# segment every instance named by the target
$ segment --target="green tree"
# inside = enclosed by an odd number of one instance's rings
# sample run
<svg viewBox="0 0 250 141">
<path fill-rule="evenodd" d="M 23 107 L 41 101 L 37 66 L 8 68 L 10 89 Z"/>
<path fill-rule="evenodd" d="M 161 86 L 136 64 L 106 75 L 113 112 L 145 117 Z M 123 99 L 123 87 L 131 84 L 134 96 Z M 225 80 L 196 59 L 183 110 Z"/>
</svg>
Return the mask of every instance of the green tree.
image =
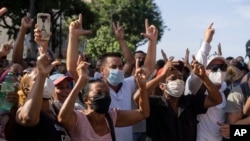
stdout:
<svg viewBox="0 0 250 141">
<path fill-rule="evenodd" d="M 90 28 L 91 25 L 94 21 L 95 17 L 94 13 L 90 10 L 89 6 L 84 3 L 83 1 L 79 0 L 1 0 L 0 3 L 0 7 L 6 7 L 8 8 L 8 12 L 2 17 L 0 17 L 1 23 L 0 22 L 0 27 L 6 28 L 9 39 L 15 39 L 17 36 L 21 19 L 24 16 L 29 12 L 31 12 L 30 7 L 34 7 L 32 11 L 32 13 L 30 13 L 31 17 L 35 19 L 35 24 L 36 22 L 36 14 L 41 12 L 42 13 L 50 13 L 51 15 L 51 33 L 52 31 L 51 44 L 52 50 L 55 51 L 55 48 L 59 47 L 61 44 L 62 40 L 61 38 L 63 35 L 60 29 L 62 28 L 61 26 L 64 21 L 65 23 L 65 19 L 72 17 L 79 14 L 80 13 L 84 13 L 85 19 L 83 25 L 87 26 L 83 28 Z M 8 23 L 6 22 L 8 18 L 12 22 Z M 34 5 L 30 5 L 31 2 L 34 2 Z"/>
<path fill-rule="evenodd" d="M 118 43 L 116 42 L 112 28 L 112 22 L 120 21 L 120 22 L 125 30 L 125 39 L 129 47 L 133 51 L 139 46 L 144 44 L 148 41 L 139 34 L 145 31 L 145 22 L 144 22 L 146 18 L 149 20 L 150 24 L 154 24 L 159 30 L 159 34 L 158 41 L 160 41 L 164 31 L 166 27 L 163 22 L 158 6 L 154 2 L 154 0 L 92 0 L 92 3 L 90 4 L 92 11 L 96 13 L 98 16 L 96 21 L 92 27 L 93 33 L 91 38 L 89 38 L 87 46 L 87 52 L 93 56 L 91 57 L 96 57 L 101 55 L 103 53 L 110 51 L 120 51 L 119 48 Z"/>
</svg>

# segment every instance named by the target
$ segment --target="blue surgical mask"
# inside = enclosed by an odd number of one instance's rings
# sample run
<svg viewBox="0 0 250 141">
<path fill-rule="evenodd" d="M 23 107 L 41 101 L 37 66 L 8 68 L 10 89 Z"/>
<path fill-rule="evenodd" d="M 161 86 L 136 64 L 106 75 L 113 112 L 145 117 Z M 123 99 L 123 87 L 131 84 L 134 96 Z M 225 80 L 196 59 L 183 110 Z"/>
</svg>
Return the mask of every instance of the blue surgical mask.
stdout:
<svg viewBox="0 0 250 141">
<path fill-rule="evenodd" d="M 107 79 L 107 80 L 111 85 L 116 86 L 120 84 L 124 79 L 124 72 L 122 70 L 114 69 L 110 69 L 108 78 Z"/>
</svg>

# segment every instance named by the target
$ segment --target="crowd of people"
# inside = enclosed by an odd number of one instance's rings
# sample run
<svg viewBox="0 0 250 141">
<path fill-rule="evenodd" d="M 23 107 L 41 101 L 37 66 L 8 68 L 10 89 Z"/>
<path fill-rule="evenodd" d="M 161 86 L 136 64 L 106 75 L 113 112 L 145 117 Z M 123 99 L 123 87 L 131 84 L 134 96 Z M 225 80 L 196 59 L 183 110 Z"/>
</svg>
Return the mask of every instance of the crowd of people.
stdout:
<svg viewBox="0 0 250 141">
<path fill-rule="evenodd" d="M 82 28 L 83 19 L 80 13 L 79 18 L 71 22 L 69 26 L 68 41 L 66 56 L 66 64 L 56 60 L 52 52 L 49 48 L 49 41 L 42 39 L 41 32 L 36 24 L 34 31 L 34 39 L 38 47 L 39 52 L 37 58 L 31 60 L 23 58 L 24 42 L 26 31 L 32 27 L 34 20 L 23 16 L 17 38 L 14 43 L 2 43 L 0 47 L 0 84 L 4 81 L 9 72 L 13 73 L 15 78 L 15 91 L 7 93 L 5 99 L 13 103 L 11 110 L 7 111 L 0 111 L 0 141 L 129 141 L 221 141 L 230 139 L 230 124 L 241 125 L 250 125 L 250 101 L 248 97 L 250 93 L 249 87 L 250 79 L 249 67 L 242 56 L 234 57 L 224 57 L 220 43 L 217 51 L 210 54 L 211 44 L 215 31 L 212 22 L 205 31 L 202 44 L 196 55 L 190 56 L 188 48 L 183 60 L 175 60 L 173 56 L 167 58 L 167 54 L 162 49 L 162 59 L 156 61 L 156 53 L 158 30 L 154 25 L 150 25 L 149 21 L 145 18 L 145 32 L 140 34 L 148 39 L 148 48 L 146 53 L 139 50 L 133 53 L 128 47 L 124 38 L 124 29 L 118 22 L 113 24 L 115 37 L 120 47 L 121 53 L 113 52 L 105 53 L 93 64 L 86 60 L 86 55 L 78 51 L 80 36 L 92 33 Z M 250 56 L 250 41 L 246 43 L 247 56 Z M 12 49 L 12 60 L 5 59 Z M 1 8 L 0 16 L 6 12 L 7 8 Z M 90 65 L 95 67 L 95 72 L 91 74 Z"/>
</svg>

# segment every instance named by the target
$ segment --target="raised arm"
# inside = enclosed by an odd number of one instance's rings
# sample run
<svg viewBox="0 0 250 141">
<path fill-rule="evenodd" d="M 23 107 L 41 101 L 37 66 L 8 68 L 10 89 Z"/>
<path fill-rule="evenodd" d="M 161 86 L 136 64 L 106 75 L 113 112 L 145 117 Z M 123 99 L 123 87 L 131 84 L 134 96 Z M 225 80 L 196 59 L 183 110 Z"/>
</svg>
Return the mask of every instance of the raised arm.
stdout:
<svg viewBox="0 0 250 141">
<path fill-rule="evenodd" d="M 39 56 L 37 62 L 37 73 L 35 76 L 35 81 L 29 93 L 26 101 L 23 106 L 20 107 L 17 112 L 16 117 L 16 121 L 20 124 L 24 126 L 33 126 L 37 124 L 39 122 L 40 118 L 40 114 L 42 106 L 43 96 L 44 85 L 46 77 L 47 77 L 54 66 L 58 64 L 58 62 L 56 62 L 50 63 L 50 61 L 46 54 L 43 54 Z"/>
<path fill-rule="evenodd" d="M 77 67 L 78 54 L 79 36 L 84 35 L 91 33 L 91 31 L 89 30 L 84 30 L 82 27 L 82 14 L 79 14 L 79 16 L 78 20 L 71 22 L 70 26 L 69 27 L 69 35 L 67 51 L 66 58 L 67 69 L 70 73 L 72 77 L 73 77 L 75 82 L 77 81 L 78 77 L 78 76 L 77 72 L 75 68 Z"/>
<path fill-rule="evenodd" d="M 37 72 L 34 72 L 35 81 L 31 88 L 30 92 L 28 94 L 26 101 L 23 106 L 20 107 L 17 112 L 16 117 L 16 121 L 20 124 L 24 126 L 33 126 L 37 124 L 39 122 L 40 118 L 40 114 L 42 106 L 43 96 L 43 92 L 45 80 L 46 78 L 54 67 L 60 63 L 57 61 L 55 61 L 51 63 L 51 58 L 50 58 L 45 54 L 48 52 L 43 52 L 48 48 L 46 48 L 48 45 L 48 41 L 42 40 L 41 39 L 41 35 L 40 31 L 36 28 L 34 31 L 35 40 L 38 45 L 40 46 L 39 51 L 40 49 L 40 55 L 37 59 L 37 63 L 36 61 L 37 67 Z"/>
<path fill-rule="evenodd" d="M 211 49 L 210 42 L 211 42 L 215 31 L 213 27 L 212 28 L 213 24 L 212 22 L 206 30 L 204 36 L 204 41 L 203 41 L 201 46 L 195 58 L 196 58 L 197 61 L 204 66 L 208 65 L 207 64 L 207 58 L 209 54 Z M 202 82 L 198 76 L 197 76 L 193 73 L 191 73 L 186 82 L 185 93 L 186 94 L 196 94 L 201 86 L 202 84 Z M 196 85 L 193 85 L 194 84 Z"/>
<path fill-rule="evenodd" d="M 24 64 L 23 57 L 24 41 L 27 30 L 32 26 L 33 20 L 28 17 L 23 17 L 21 21 L 21 24 L 17 38 L 15 42 L 12 56 L 12 62 L 14 63 L 18 63 L 22 65 L 24 67 L 26 67 L 26 64 Z"/>
<path fill-rule="evenodd" d="M 79 77 L 76 82 L 76 83 L 71 91 L 69 95 L 63 104 L 58 115 L 58 120 L 64 127 L 68 129 L 72 129 L 76 123 L 77 119 L 76 113 L 74 111 L 74 105 L 78 96 L 78 95 L 80 91 L 87 82 L 88 75 L 87 73 L 89 64 L 86 62 L 81 61 L 81 57 L 79 57 L 77 63 L 77 69 L 76 69 L 79 76 Z"/>
<path fill-rule="evenodd" d="M 162 73 L 158 76 L 147 82 L 146 85 L 147 94 L 150 95 L 151 95 L 155 88 L 158 87 L 160 82 L 162 82 L 169 74 L 172 67 L 173 69 L 173 64 L 172 60 L 170 60 L 166 62 L 163 68 L 163 69 Z M 139 100 L 139 93 L 135 93 L 133 96 L 134 101 L 138 104 Z"/>
<path fill-rule="evenodd" d="M 148 19 L 145 19 L 145 27 L 146 33 L 141 33 L 141 35 L 142 35 L 146 38 L 148 38 L 149 42 L 147 53 L 144 64 L 144 68 L 146 75 L 146 79 L 150 78 L 149 77 L 152 73 L 153 72 L 156 60 L 156 47 L 158 35 L 158 30 L 154 25 L 150 25 L 149 27 Z"/>
<path fill-rule="evenodd" d="M 219 88 L 214 85 L 210 80 L 206 74 L 204 66 L 197 61 L 196 61 L 194 56 L 193 55 L 193 60 L 191 64 L 191 68 L 193 73 L 199 77 L 205 86 L 208 93 L 208 94 L 205 99 L 204 106 L 204 108 L 208 108 L 219 104 L 222 102 L 222 97 L 219 91 Z M 195 85 L 194 83 L 193 85 Z"/>
<path fill-rule="evenodd" d="M 136 62 L 136 66 L 135 79 L 139 88 L 137 88 L 139 89 L 135 92 L 138 93 L 139 100 L 138 104 L 139 108 L 135 110 L 118 110 L 117 113 L 117 120 L 115 125 L 116 127 L 120 127 L 132 125 L 148 117 L 150 112 L 148 97 L 147 91 L 146 88 L 146 78 L 144 72 L 145 71 L 141 68 L 139 68 L 139 59 L 137 59 Z"/>
<path fill-rule="evenodd" d="M 115 33 L 115 36 L 118 42 L 121 49 L 126 62 L 125 63 L 123 67 L 123 69 L 125 77 L 127 77 L 131 76 L 135 63 L 135 60 L 131 51 L 128 47 L 126 42 L 124 38 L 124 30 L 121 25 L 120 27 L 120 25 L 118 21 L 117 24 L 113 23 L 113 29 Z"/>
</svg>

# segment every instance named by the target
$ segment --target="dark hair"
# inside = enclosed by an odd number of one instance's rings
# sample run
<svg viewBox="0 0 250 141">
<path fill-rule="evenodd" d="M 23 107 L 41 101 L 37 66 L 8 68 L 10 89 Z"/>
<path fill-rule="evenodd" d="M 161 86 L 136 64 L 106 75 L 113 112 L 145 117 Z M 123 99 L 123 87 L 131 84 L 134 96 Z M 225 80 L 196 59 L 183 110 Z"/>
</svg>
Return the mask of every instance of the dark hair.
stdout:
<svg viewBox="0 0 250 141">
<path fill-rule="evenodd" d="M 140 50 L 137 51 L 136 50 L 134 54 L 139 53 L 145 54 L 146 56 L 146 53 L 144 51 Z"/>
<path fill-rule="evenodd" d="M 165 65 L 165 61 L 163 59 L 159 59 L 156 63 L 159 67 L 159 69 L 163 67 Z"/>
<path fill-rule="evenodd" d="M 226 60 L 230 60 L 234 59 L 234 57 L 230 56 L 226 58 Z"/>
<path fill-rule="evenodd" d="M 108 52 L 104 54 L 100 57 L 102 66 L 103 64 L 106 60 L 108 57 L 116 57 L 121 58 L 121 55 L 120 53 L 116 52 Z M 122 60 L 123 59 L 121 59 L 121 60 Z"/>
<path fill-rule="evenodd" d="M 87 98 L 90 90 L 90 86 L 95 83 L 105 83 L 103 80 L 99 79 L 92 79 L 88 80 L 88 81 L 85 86 L 81 91 L 79 94 L 79 99 L 85 106 L 84 99 L 86 99 Z"/>
</svg>

